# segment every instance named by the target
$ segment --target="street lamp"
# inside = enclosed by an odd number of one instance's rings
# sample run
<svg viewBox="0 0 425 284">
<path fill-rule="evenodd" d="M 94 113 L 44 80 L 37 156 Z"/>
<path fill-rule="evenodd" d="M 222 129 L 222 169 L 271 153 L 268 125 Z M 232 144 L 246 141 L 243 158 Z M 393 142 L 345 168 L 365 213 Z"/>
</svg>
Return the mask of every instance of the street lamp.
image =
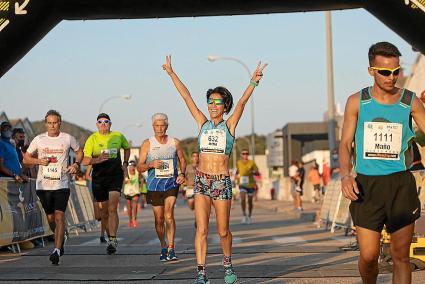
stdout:
<svg viewBox="0 0 425 284">
<path fill-rule="evenodd" d="M 251 79 L 252 74 L 247 65 L 242 61 L 236 58 L 230 57 L 224 57 L 212 55 L 208 55 L 208 61 L 213 62 L 219 60 L 227 60 L 236 62 L 242 66 L 246 71 L 248 75 L 249 79 Z M 255 98 L 251 97 L 251 142 L 251 146 L 252 160 L 255 161 L 255 141 L 254 120 L 254 99 Z"/>
<path fill-rule="evenodd" d="M 121 96 L 112 96 L 108 98 L 103 101 L 99 108 L 99 113 L 102 113 L 103 108 L 105 104 L 111 100 L 115 99 L 119 99 L 130 100 L 132 96 L 130 95 L 123 95 Z"/>
<path fill-rule="evenodd" d="M 328 137 L 330 155 L 335 148 L 336 150 L 336 138 L 335 131 L 336 127 L 335 114 L 334 91 L 333 63 L 332 40 L 331 15 L 331 11 L 325 11 L 326 19 L 326 42 L 327 64 L 327 85 L 328 91 L 327 89 L 328 105 Z M 330 158 L 330 167 L 333 168 L 333 159 Z"/>
<path fill-rule="evenodd" d="M 123 132 L 127 132 L 125 131 L 128 130 L 130 128 L 134 127 L 139 128 L 143 127 L 143 124 L 141 123 L 137 124 L 130 124 L 125 126 L 123 130 Z"/>
</svg>

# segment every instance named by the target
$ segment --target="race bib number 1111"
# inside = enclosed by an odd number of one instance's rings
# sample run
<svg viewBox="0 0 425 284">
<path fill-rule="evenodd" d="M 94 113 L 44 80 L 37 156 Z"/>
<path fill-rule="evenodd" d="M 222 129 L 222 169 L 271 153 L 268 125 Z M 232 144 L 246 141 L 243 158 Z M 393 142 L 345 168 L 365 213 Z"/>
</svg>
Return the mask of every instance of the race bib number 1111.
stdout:
<svg viewBox="0 0 425 284">
<path fill-rule="evenodd" d="M 400 160 L 400 155 L 402 143 L 402 131 L 403 125 L 398 123 L 376 122 L 364 122 L 364 151 L 363 155 L 364 159 L 392 160 Z"/>
</svg>

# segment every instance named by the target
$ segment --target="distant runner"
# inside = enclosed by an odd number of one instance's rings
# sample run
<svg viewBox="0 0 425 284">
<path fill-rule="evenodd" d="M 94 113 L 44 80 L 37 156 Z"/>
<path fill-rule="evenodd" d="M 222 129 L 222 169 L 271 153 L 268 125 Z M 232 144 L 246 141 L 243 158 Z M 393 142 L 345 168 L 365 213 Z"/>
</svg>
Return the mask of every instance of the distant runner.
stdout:
<svg viewBox="0 0 425 284">
<path fill-rule="evenodd" d="M 255 192 L 255 178 L 254 176 L 258 174 L 258 168 L 254 161 L 248 159 L 249 155 L 248 149 L 242 149 L 241 154 L 241 159 L 237 161 L 237 173 L 239 184 L 239 189 L 241 201 L 241 205 L 243 216 L 241 223 L 244 224 L 251 224 L 253 219 L 251 219 L 253 208 L 253 199 Z M 247 216 L 246 209 L 246 203 L 248 203 L 248 214 Z M 248 202 L 245 201 L 248 199 Z"/>
</svg>

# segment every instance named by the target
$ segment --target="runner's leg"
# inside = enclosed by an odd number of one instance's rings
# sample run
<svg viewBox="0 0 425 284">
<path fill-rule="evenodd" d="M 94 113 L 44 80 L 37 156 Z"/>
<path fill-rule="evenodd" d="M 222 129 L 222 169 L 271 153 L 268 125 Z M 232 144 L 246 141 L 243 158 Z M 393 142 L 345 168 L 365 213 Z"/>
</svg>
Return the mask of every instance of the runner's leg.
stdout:
<svg viewBox="0 0 425 284">
<path fill-rule="evenodd" d="M 231 256 L 232 250 L 232 235 L 229 229 L 229 223 L 231 204 L 230 200 L 213 200 L 213 204 L 215 211 L 216 215 L 217 231 L 220 237 L 220 240 L 224 256 Z"/>
<path fill-rule="evenodd" d="M 356 226 L 357 235 L 360 249 L 360 255 L 358 263 L 360 273 L 364 284 L 372 284 L 376 283 L 377 278 L 378 274 L 378 260 L 380 252 L 380 240 L 381 234 L 375 231 L 370 230 L 362 227 Z"/>
<path fill-rule="evenodd" d="M 207 246 L 207 241 L 209 225 L 209 221 L 211 210 L 211 206 L 212 202 L 210 197 L 200 194 L 195 194 L 194 198 L 196 206 L 195 207 L 195 217 L 197 226 L 196 230 L 195 241 L 195 247 L 197 262 L 198 266 L 201 265 L 205 266 L 206 262 Z"/>
<path fill-rule="evenodd" d="M 253 209 L 253 202 L 254 194 L 250 194 L 252 195 L 248 195 L 248 209 L 249 215 L 247 216 L 251 217 Z"/>
<path fill-rule="evenodd" d="M 176 197 L 174 196 L 169 196 L 165 198 L 164 205 L 164 217 L 166 225 L 166 232 L 168 243 L 169 248 L 174 248 L 174 239 L 176 227 L 176 225 L 174 217 L 174 206 L 176 202 Z"/>
<path fill-rule="evenodd" d="M 129 226 L 131 226 L 132 222 L 132 199 L 126 199 L 127 206 L 127 210 L 129 219 Z"/>
<path fill-rule="evenodd" d="M 246 216 L 246 196 L 248 194 L 244 191 L 240 191 L 240 195 L 241 205 L 243 216 Z"/>
<path fill-rule="evenodd" d="M 118 212 L 117 213 L 119 200 L 120 192 L 116 191 L 110 191 L 109 193 L 108 212 L 108 218 L 109 232 L 110 236 L 117 236 L 117 232 L 119 223 Z"/>
<path fill-rule="evenodd" d="M 165 235 L 164 220 L 165 222 L 164 213 L 164 206 L 152 206 L 153 211 L 155 220 L 155 226 L 156 232 L 162 248 L 167 248 L 167 245 L 165 239 Z"/>
<path fill-rule="evenodd" d="M 405 284 L 406 283 L 411 283 L 410 253 L 410 245 L 412 241 L 413 234 L 414 228 L 414 224 L 410 224 L 400 229 L 395 232 L 391 233 L 391 240 L 390 247 L 391 255 L 393 262 L 393 277 L 392 282 L 395 283 Z"/>
<path fill-rule="evenodd" d="M 57 210 L 56 209 L 54 213 L 55 223 L 55 231 L 54 229 L 55 237 L 55 248 L 59 249 L 62 247 L 62 243 L 64 238 L 65 226 L 65 213 L 61 211 Z"/>
<path fill-rule="evenodd" d="M 133 207 L 134 213 L 133 211 L 134 221 L 138 220 L 137 219 L 138 208 L 139 202 L 138 204 L 139 200 L 139 195 L 138 197 L 137 195 L 133 197 L 133 203 L 134 201 Z"/>
</svg>

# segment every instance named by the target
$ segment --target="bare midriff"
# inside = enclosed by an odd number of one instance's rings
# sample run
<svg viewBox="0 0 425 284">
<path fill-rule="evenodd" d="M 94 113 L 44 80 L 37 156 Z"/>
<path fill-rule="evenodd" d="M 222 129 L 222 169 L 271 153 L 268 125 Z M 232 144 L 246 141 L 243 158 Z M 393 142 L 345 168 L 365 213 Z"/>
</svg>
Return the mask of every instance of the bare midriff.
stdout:
<svg viewBox="0 0 425 284">
<path fill-rule="evenodd" d="M 200 153 L 199 160 L 198 170 L 203 173 L 211 175 L 218 175 L 222 174 L 228 176 L 229 174 L 229 170 L 228 166 L 229 162 L 229 157 L 226 155 L 222 154 Z"/>
</svg>

